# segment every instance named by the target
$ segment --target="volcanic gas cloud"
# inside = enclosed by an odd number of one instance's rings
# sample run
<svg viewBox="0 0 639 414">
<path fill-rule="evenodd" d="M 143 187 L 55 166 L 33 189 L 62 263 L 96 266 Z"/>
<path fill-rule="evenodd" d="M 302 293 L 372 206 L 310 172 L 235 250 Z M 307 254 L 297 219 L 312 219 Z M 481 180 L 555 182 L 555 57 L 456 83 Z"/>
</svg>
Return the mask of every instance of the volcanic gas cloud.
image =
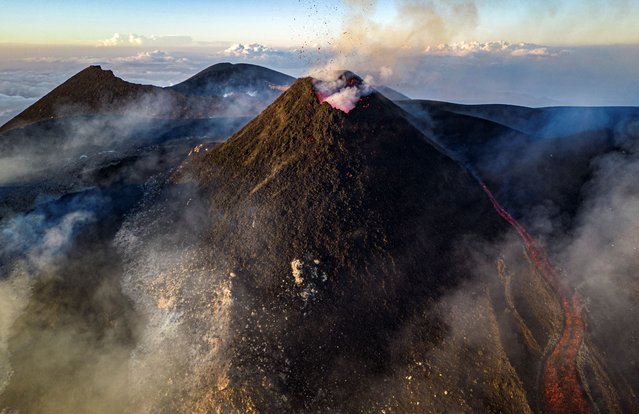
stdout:
<svg viewBox="0 0 639 414">
<path fill-rule="evenodd" d="M 361 98 L 370 94 L 374 90 L 369 84 L 351 72 L 345 71 L 340 74 L 336 79 L 327 81 L 319 80 L 314 80 L 314 86 L 316 95 L 320 103 L 326 102 L 334 108 L 347 113 L 354 109 Z"/>
</svg>

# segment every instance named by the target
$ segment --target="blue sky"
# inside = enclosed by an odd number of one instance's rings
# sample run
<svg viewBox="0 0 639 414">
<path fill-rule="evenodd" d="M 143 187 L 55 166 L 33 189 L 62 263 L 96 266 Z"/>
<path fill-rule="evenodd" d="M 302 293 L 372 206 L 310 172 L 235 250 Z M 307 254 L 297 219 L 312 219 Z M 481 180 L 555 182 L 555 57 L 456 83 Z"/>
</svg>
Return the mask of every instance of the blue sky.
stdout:
<svg viewBox="0 0 639 414">
<path fill-rule="evenodd" d="M 338 36 L 344 19 L 354 7 L 373 14 L 375 22 L 401 24 L 401 19 L 392 22 L 402 4 L 427 4 L 432 2 L 418 0 L 402 1 L 329 0 L 325 1 L 284 0 L 264 1 L 237 0 L 233 1 L 195 0 L 177 2 L 164 0 L 115 0 L 107 1 L 85 0 L 1 0 L 0 5 L 0 42 L 62 44 L 93 44 L 116 33 L 133 33 L 146 36 L 188 36 L 199 42 L 258 42 L 283 47 L 311 41 L 324 41 L 333 36 Z M 639 31 L 635 27 L 639 17 L 639 2 L 635 0 L 531 0 L 456 0 L 434 2 L 454 4 L 476 8 L 477 18 L 469 31 L 467 22 L 455 29 L 473 37 L 462 40 L 526 42 L 549 44 L 577 45 L 639 42 Z"/>
<path fill-rule="evenodd" d="M 340 1 L 330 1 L 319 2 L 315 5 L 307 2 L 278 0 L 274 1 L 206 1 L 200 0 L 179 2 L 173 1 L 120 0 L 104 1 L 79 1 L 73 0 L 55 1 L 19 0 L 2 4 L 0 18 L 0 40 L 6 42 L 25 43 L 72 44 L 93 44 L 116 33 L 134 33 L 147 36 L 165 36 L 169 35 L 186 36 L 202 42 L 257 42 L 291 46 L 303 30 L 315 31 L 313 24 L 319 22 L 321 26 L 330 21 L 331 31 L 337 31 L 340 21 L 333 18 L 343 6 Z"/>
<path fill-rule="evenodd" d="M 350 69 L 413 97 L 469 103 L 509 103 L 530 106 L 569 105 L 639 105 L 639 29 L 639 0 L 344 0 L 310 1 L 299 0 L 247 1 L 87 0 L 0 0 L 0 124 L 7 120 L 85 66 L 98 63 L 128 81 L 166 86 L 182 81 L 206 67 L 222 61 L 245 62 L 266 66 L 296 76 L 316 73 L 322 69 Z"/>
</svg>

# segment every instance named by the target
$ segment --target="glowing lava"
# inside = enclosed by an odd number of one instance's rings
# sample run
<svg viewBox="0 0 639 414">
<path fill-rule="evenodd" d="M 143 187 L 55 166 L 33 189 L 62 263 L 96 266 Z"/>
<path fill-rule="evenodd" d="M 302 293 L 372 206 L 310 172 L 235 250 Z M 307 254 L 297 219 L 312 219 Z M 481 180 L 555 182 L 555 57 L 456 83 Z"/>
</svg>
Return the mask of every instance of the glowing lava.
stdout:
<svg viewBox="0 0 639 414">
<path fill-rule="evenodd" d="M 544 407 L 546 412 L 559 414 L 570 413 L 586 413 L 590 411 L 580 383 L 577 367 L 578 352 L 583 342 L 585 326 L 577 299 L 561 281 L 545 254 L 525 228 L 514 219 L 499 203 L 485 184 L 480 181 L 481 186 L 489 198 L 496 212 L 515 229 L 522 239 L 526 249 L 538 270 L 554 291 L 561 304 L 564 317 L 564 324 L 561 337 L 545 360 L 542 382 Z"/>
<path fill-rule="evenodd" d="M 350 72 L 342 72 L 335 80 L 329 81 L 320 81 L 318 80 L 314 82 L 315 94 L 320 104 L 326 102 L 334 108 L 347 113 L 354 109 L 362 99 L 374 90 L 360 78 Z"/>
</svg>

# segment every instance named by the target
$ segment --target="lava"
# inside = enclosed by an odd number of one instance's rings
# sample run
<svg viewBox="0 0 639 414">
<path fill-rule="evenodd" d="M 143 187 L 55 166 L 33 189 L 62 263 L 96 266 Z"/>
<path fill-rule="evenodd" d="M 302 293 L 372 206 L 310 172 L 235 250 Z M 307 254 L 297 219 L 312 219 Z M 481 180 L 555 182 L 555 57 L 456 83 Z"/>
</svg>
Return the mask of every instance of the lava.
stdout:
<svg viewBox="0 0 639 414">
<path fill-rule="evenodd" d="M 334 108 L 342 111 L 348 113 L 360 103 L 364 97 L 368 96 L 373 90 L 370 86 L 360 78 L 350 72 L 342 72 L 335 80 L 329 81 L 322 81 L 318 80 L 314 81 L 315 95 L 320 104 L 326 102 Z"/>
<path fill-rule="evenodd" d="M 558 414 L 569 413 L 588 413 L 590 410 L 580 383 L 577 366 L 578 353 L 582 345 L 585 331 L 585 324 L 580 312 L 579 302 L 575 296 L 560 279 L 556 271 L 541 248 L 523 226 L 519 223 L 501 206 L 492 193 L 484 183 L 480 181 L 482 188 L 489 198 L 496 212 L 515 229 L 522 239 L 526 249 L 538 270 L 554 291 L 561 304 L 564 318 L 564 325 L 560 338 L 545 359 L 542 376 L 543 401 L 545 409 L 548 413 Z"/>
</svg>

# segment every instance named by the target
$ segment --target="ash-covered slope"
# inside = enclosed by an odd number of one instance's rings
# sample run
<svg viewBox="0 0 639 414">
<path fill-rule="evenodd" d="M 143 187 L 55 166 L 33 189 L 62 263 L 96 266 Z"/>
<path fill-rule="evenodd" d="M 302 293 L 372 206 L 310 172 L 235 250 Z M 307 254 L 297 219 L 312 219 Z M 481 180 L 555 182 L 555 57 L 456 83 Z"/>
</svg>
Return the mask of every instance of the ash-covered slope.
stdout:
<svg viewBox="0 0 639 414">
<path fill-rule="evenodd" d="M 259 116 L 221 146 L 192 156 L 175 174 L 176 181 L 195 181 L 210 204 L 210 219 L 207 244 L 216 268 L 231 275 L 233 288 L 227 372 L 211 378 L 211 390 L 198 405 L 241 411 L 278 412 L 366 412 L 393 407 L 405 412 L 417 409 L 421 402 L 440 412 L 450 410 L 488 410 L 525 411 L 528 407 L 522 387 L 498 343 L 490 346 L 465 374 L 454 372 L 459 350 L 455 345 L 443 350 L 442 361 L 414 362 L 443 344 L 448 326 L 438 317 L 434 302 L 472 275 L 462 242 L 468 238 L 490 239 L 504 228 L 477 183 L 457 164 L 430 145 L 422 134 L 405 120 L 402 110 L 377 92 L 365 97 L 347 114 L 317 101 L 312 78 L 300 79 Z M 469 382 L 482 376 L 481 369 L 499 389 L 475 385 L 477 394 L 437 400 L 437 395 L 450 387 L 469 387 Z M 464 318 L 468 321 L 486 317 L 480 305 Z M 414 396 L 403 387 L 415 375 Z M 443 372 L 434 378 L 428 378 L 433 372 Z M 484 321 L 495 331 L 494 323 Z"/>
<path fill-rule="evenodd" d="M 205 69 L 188 79 L 169 88 L 167 88 L 187 95 L 202 96 L 213 96 L 224 97 L 242 95 L 259 100 L 266 104 L 271 103 L 287 87 L 294 82 L 295 78 L 274 70 L 256 65 L 246 64 L 219 63 Z"/>
<path fill-rule="evenodd" d="M 345 266 L 355 274 L 357 267 L 349 264 L 348 249 L 357 249 L 356 257 L 362 257 L 371 248 L 384 255 L 397 251 L 408 257 L 407 249 L 420 256 L 448 247 L 459 230 L 487 235 L 494 233 L 496 220 L 477 220 L 492 209 L 476 183 L 461 167 L 430 145 L 422 134 L 404 119 L 402 111 L 377 92 L 365 97 L 349 115 L 317 102 L 311 79 L 301 80 L 252 122 L 218 148 L 187 161 L 178 172 L 177 177 L 195 179 L 211 197 L 217 210 L 234 214 L 232 225 L 229 217 L 215 225 L 225 228 L 212 234 L 224 234 L 226 250 L 236 252 L 249 248 L 283 253 L 288 250 L 297 255 L 339 256 L 339 266 Z M 247 241 L 228 237 L 229 232 L 248 230 L 268 237 L 268 242 L 247 234 Z M 457 282 L 455 277 L 439 275 L 429 283 L 439 286 Z M 407 269 L 423 268 L 416 256 L 404 263 Z M 273 270 L 290 269 L 290 258 L 284 266 Z M 282 231 L 287 226 L 292 232 Z M 259 279 L 268 285 L 270 281 Z"/>
<path fill-rule="evenodd" d="M 112 114 L 171 119 L 184 118 L 202 118 L 218 115 L 222 112 L 221 98 L 211 97 L 193 98 L 173 91 L 150 85 L 143 85 L 127 82 L 115 76 L 111 70 L 103 70 L 100 66 L 89 66 L 63 83 L 1 127 L 0 133 L 42 121 L 79 116 Z"/>
</svg>

